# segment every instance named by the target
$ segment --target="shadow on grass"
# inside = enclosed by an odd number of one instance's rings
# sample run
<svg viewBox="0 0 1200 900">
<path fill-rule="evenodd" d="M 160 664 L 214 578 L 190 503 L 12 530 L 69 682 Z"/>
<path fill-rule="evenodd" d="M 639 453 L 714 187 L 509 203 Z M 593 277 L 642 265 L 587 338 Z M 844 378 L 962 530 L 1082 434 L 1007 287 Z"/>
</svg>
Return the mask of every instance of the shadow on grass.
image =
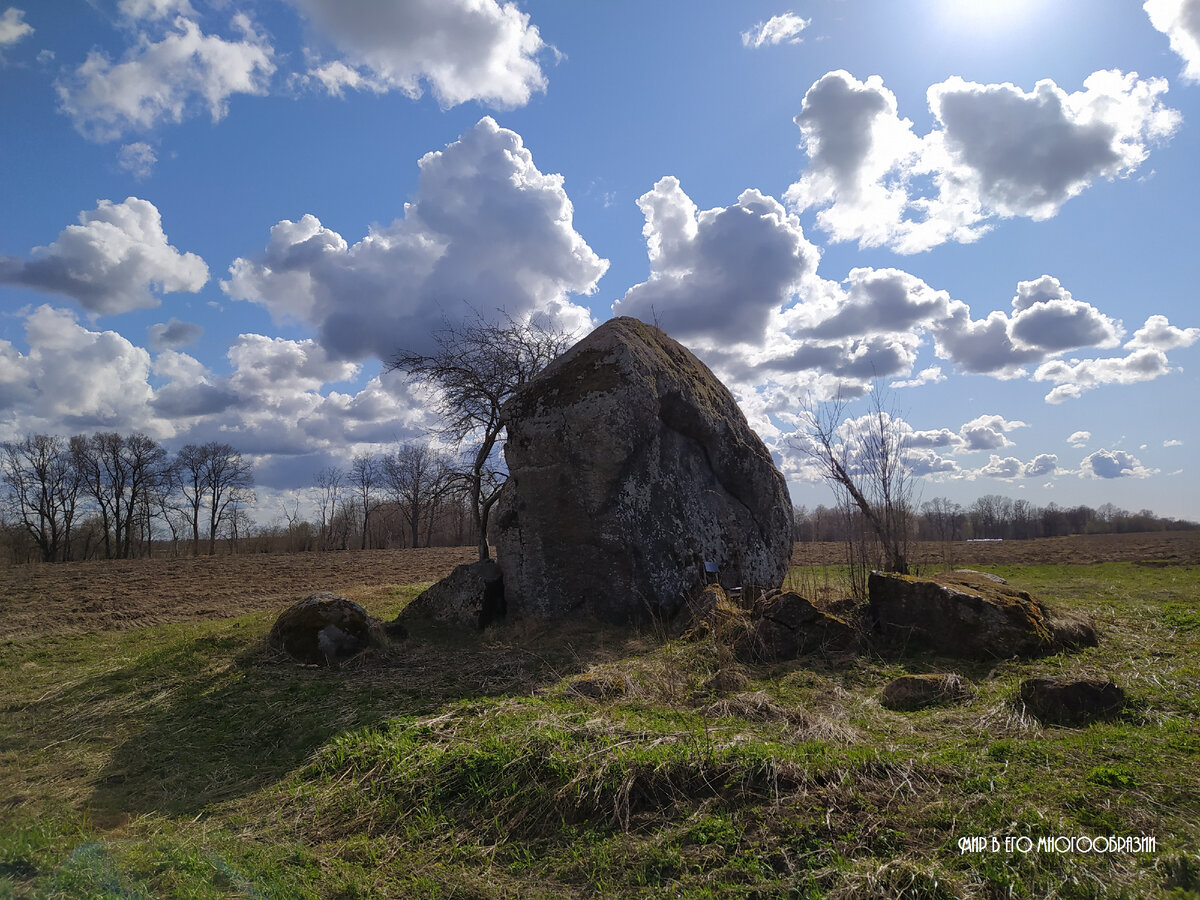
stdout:
<svg viewBox="0 0 1200 900">
<path fill-rule="evenodd" d="M 116 748 L 95 780 L 89 807 L 96 824 L 110 827 L 144 812 L 197 816 L 212 804 L 236 798 L 279 780 L 302 764 L 335 735 L 401 716 L 424 715 L 460 700 L 528 692 L 601 661 L 646 649 L 653 639 L 584 625 L 561 625 L 553 627 L 500 626 L 476 635 L 419 623 L 405 640 L 372 650 L 337 669 L 301 666 L 267 648 L 263 639 L 213 634 L 144 654 L 135 661 L 78 686 L 65 701 L 78 703 L 81 697 L 125 698 L 121 704 L 141 721 L 141 727 Z"/>
</svg>

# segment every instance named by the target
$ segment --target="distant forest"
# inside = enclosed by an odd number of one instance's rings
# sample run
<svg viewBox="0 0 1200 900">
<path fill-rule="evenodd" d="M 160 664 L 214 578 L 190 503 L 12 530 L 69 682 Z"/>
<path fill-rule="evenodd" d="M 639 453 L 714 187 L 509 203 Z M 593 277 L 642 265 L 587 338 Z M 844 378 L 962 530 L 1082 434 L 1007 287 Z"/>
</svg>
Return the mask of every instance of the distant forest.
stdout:
<svg viewBox="0 0 1200 900">
<path fill-rule="evenodd" d="M 403 444 L 378 454 L 356 456 L 344 467 L 329 467 L 315 474 L 307 492 L 311 514 L 302 516 L 299 499 L 270 509 L 256 499 L 251 462 L 228 443 L 188 444 L 172 454 L 145 434 L 98 433 L 67 438 L 38 434 L 0 445 L 0 562 L 19 563 L 227 553 L 268 553 L 470 545 L 477 542 L 461 461 L 419 442 Z M 1160 517 L 1147 509 L 1131 512 L 1112 505 L 1061 507 L 1053 503 L 1042 506 L 989 493 L 966 507 L 941 497 L 910 510 L 910 539 L 937 541 L 984 539 L 1016 540 L 1069 535 L 1200 529 L 1199 523 Z M 795 508 L 794 538 L 798 541 L 844 541 L 862 525 L 842 508 L 821 506 Z"/>
<path fill-rule="evenodd" d="M 1085 505 L 1063 507 L 1053 503 L 1040 507 L 1024 499 L 1015 500 L 996 494 L 987 494 L 965 507 L 942 497 L 922 503 L 912 517 L 915 539 L 931 541 L 996 540 L 1020 540 L 1081 534 L 1105 534 L 1198 529 L 1200 523 L 1158 516 L 1148 508 L 1132 512 L 1107 503 L 1095 508 Z M 842 541 L 855 532 L 856 524 L 844 509 L 820 505 L 811 510 L 803 506 L 795 507 L 795 540 L 800 541 Z"/>
</svg>

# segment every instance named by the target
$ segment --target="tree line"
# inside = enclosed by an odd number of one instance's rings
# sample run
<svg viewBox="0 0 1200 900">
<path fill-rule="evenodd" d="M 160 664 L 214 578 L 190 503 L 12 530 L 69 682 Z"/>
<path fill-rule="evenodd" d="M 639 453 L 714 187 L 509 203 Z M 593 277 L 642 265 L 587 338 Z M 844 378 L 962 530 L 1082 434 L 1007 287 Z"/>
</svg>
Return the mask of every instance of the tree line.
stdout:
<svg viewBox="0 0 1200 900">
<path fill-rule="evenodd" d="M 99 432 L 67 438 L 39 433 L 0 445 L 0 507 L 13 549 L 24 540 L 45 563 L 93 557 L 124 558 L 148 554 L 157 534 L 168 534 L 175 545 L 190 539 L 193 554 L 215 553 L 218 539 L 230 534 L 235 540 L 247 523 L 246 508 L 254 501 L 252 465 L 228 443 L 188 444 L 172 455 L 154 439 L 142 433 Z"/>
<path fill-rule="evenodd" d="M 476 529 L 469 502 L 470 486 L 457 459 L 423 441 L 403 443 L 388 452 L 356 455 L 347 466 L 329 466 L 316 473 L 311 490 L 313 521 L 299 518 L 297 501 L 285 513 L 292 538 L 290 550 L 376 549 L 468 544 L 476 541 Z"/>
<path fill-rule="evenodd" d="M 1159 516 L 1149 509 L 1132 512 L 1107 503 L 1095 508 L 1085 505 L 1063 507 L 1053 502 L 1040 507 L 1024 499 L 1015 499 L 988 493 L 965 506 L 943 497 L 922 502 L 916 509 L 908 509 L 909 537 L 919 540 L 942 542 L 972 540 L 1020 540 L 1081 534 L 1102 534 L 1194 529 L 1200 527 L 1196 522 Z M 845 541 L 857 530 L 845 507 L 818 506 L 812 509 L 800 505 L 794 509 L 795 537 L 798 541 Z"/>
</svg>

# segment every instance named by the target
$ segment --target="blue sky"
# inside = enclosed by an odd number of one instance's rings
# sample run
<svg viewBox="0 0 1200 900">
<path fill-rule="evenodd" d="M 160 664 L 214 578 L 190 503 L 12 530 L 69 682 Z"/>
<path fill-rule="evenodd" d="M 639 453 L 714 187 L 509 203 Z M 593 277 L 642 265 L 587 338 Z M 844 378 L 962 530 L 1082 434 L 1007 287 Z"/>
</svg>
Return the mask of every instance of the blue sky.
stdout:
<svg viewBox="0 0 1200 900">
<path fill-rule="evenodd" d="M 1042 504 L 1105 504 L 1200 518 L 1200 481 L 1196 476 L 1200 255 L 1195 252 L 1200 148 L 1200 0 L 1006 0 L 629 3 L 497 2 L 493 0 L 66 0 L 0 3 L 0 210 L 0 440 L 40 431 L 144 430 L 173 448 L 189 441 L 226 440 L 255 458 L 263 519 L 324 466 L 427 434 L 437 426 L 426 397 L 380 367 L 392 349 L 428 347 L 430 330 L 467 309 L 548 315 L 583 331 L 618 313 L 656 320 L 701 356 L 728 384 L 784 469 L 798 504 L 832 501 L 795 446 L 805 398 L 860 397 L 876 376 L 904 421 L 925 498 L 1004 494 Z"/>
</svg>

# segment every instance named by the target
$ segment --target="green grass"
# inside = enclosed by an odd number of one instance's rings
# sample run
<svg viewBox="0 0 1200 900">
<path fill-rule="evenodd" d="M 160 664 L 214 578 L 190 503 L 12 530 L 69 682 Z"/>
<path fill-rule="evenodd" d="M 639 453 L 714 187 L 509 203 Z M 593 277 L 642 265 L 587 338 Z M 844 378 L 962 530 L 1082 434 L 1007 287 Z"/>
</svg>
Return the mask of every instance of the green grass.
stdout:
<svg viewBox="0 0 1200 900">
<path fill-rule="evenodd" d="M 270 616 L 0 644 L 0 897 L 962 897 L 1200 897 L 1200 637 L 1199 568 L 1107 564 L 994 569 L 1053 605 L 1096 618 L 1101 647 L 1039 660 L 968 663 L 929 656 L 811 655 L 790 663 L 744 667 L 714 639 L 688 644 L 583 627 L 503 626 L 478 639 L 432 630 L 335 672 L 297 667 L 264 651 Z M 1025 715 L 1016 698 L 1021 679 L 1040 674 L 1111 676 L 1128 691 L 1131 703 L 1118 719 L 1083 728 L 1045 727 Z M 978 693 L 969 704 L 897 714 L 879 705 L 880 689 L 899 673 L 953 670 L 971 679 Z M 1157 839 L 1156 853 L 992 852 L 993 840 L 1145 834 Z M 571 695 L 570 677 L 584 671 L 619 676 L 629 689 L 605 702 Z M 745 685 L 727 696 L 705 687 L 714 672 L 737 669 Z M 836 591 L 836 572 L 795 572 L 794 581 Z M 408 598 L 393 592 L 374 605 L 375 614 L 391 616 Z M 959 852 L 964 837 L 983 838 L 988 849 Z"/>
</svg>

